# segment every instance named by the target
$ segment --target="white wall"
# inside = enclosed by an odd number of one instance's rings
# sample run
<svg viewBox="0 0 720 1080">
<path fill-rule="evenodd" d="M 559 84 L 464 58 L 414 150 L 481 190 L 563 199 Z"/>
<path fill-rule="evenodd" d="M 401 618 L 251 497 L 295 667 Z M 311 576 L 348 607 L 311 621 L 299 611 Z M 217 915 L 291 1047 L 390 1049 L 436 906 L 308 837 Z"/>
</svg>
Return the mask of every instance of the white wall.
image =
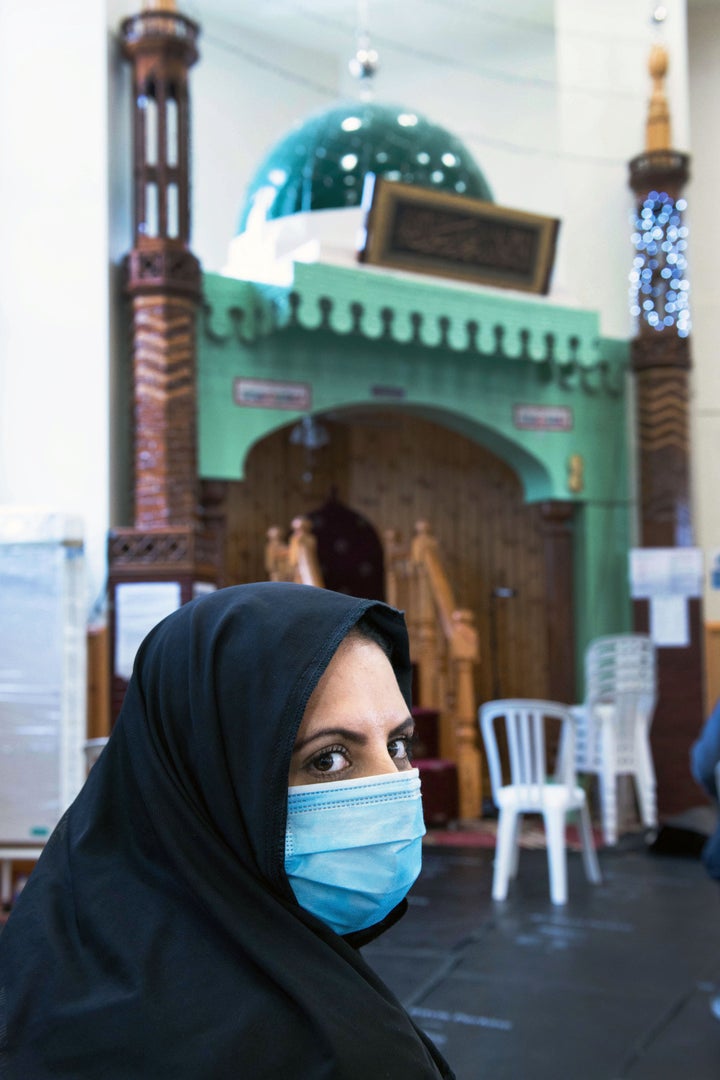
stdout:
<svg viewBox="0 0 720 1080">
<path fill-rule="evenodd" d="M 563 248 L 563 276 L 583 307 L 600 308 L 604 335 L 625 338 L 634 333 L 628 306 L 628 275 L 634 253 L 630 241 L 630 214 L 635 200 L 628 183 L 628 161 L 645 149 L 645 123 L 651 84 L 647 63 L 653 32 L 649 19 L 649 6 L 636 0 L 605 0 L 601 5 L 583 0 L 555 0 L 558 51 L 560 150 L 562 162 Z M 688 148 L 688 116 L 684 2 L 677 0 L 665 4 L 669 15 L 658 37 L 664 38 L 670 53 L 667 89 L 673 121 L 673 142 L 676 149 Z"/>
<path fill-rule="evenodd" d="M 337 80 L 337 57 L 318 51 L 304 50 L 220 21 L 204 20 L 199 45 L 200 59 L 190 72 L 193 138 L 192 247 L 206 271 L 219 271 L 226 261 L 228 246 L 236 232 L 246 186 L 269 147 L 299 120 L 333 99 L 323 88 L 334 88 Z"/>
<path fill-rule="evenodd" d="M 104 541 L 109 505 L 108 308 L 107 60 L 105 11 L 96 0 L 36 0 L 32 3 L 0 4 L 0 266 L 0 504 L 43 506 L 84 517 L 90 570 L 89 605 L 102 589 L 104 574 Z"/>
</svg>

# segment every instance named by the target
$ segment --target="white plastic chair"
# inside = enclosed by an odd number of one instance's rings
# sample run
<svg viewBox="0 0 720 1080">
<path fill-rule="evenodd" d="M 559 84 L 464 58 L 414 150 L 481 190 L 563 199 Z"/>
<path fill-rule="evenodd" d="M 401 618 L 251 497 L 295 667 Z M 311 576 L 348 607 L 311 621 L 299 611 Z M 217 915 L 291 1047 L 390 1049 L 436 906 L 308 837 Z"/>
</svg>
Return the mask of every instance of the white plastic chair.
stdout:
<svg viewBox="0 0 720 1080">
<path fill-rule="evenodd" d="M 567 899 L 567 877 L 565 831 L 567 813 L 574 811 L 579 813 L 585 871 L 590 882 L 599 883 L 601 878 L 584 790 L 577 784 L 574 765 L 574 722 L 568 706 L 549 701 L 524 699 L 506 699 L 484 703 L 479 710 L 480 725 L 486 750 L 493 797 L 499 811 L 498 830 L 492 889 L 493 900 L 506 899 L 510 878 L 517 875 L 519 856 L 519 830 L 524 813 L 542 814 L 545 826 L 551 900 L 555 904 L 564 904 Z M 497 740 L 496 726 L 504 722 L 509 760 L 509 776 L 504 776 Z M 556 730 L 554 775 L 548 776 L 546 740 L 551 728 Z"/>
<path fill-rule="evenodd" d="M 649 736 L 657 698 L 656 649 L 648 635 L 627 633 L 596 638 L 588 647 L 585 658 L 585 703 L 571 708 L 576 721 L 575 763 L 578 773 L 598 775 L 604 840 L 609 846 L 618 843 L 618 805 L 617 776 L 632 775 L 642 822 L 648 829 L 657 825 L 656 781 Z"/>
</svg>

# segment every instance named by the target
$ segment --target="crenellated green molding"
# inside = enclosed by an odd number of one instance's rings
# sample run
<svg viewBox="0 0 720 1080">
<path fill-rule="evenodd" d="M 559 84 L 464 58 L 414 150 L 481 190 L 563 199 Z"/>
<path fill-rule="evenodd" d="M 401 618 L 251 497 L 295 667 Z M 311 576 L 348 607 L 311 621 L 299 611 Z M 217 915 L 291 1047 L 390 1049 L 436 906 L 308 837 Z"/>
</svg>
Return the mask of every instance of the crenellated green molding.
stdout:
<svg viewBox="0 0 720 1080">
<path fill-rule="evenodd" d="M 327 264 L 293 264 L 293 281 L 284 286 L 247 282 L 208 274 L 204 277 L 206 302 L 203 315 L 206 334 L 219 340 L 232 337 L 247 344 L 281 329 L 296 327 L 308 330 L 328 330 L 341 335 L 358 334 L 366 338 L 476 354 L 487 357 L 495 356 L 560 366 L 568 377 L 577 368 L 588 374 L 602 364 L 598 314 L 593 311 L 554 304 L 542 298 L 423 280 L 370 267 L 352 268 Z"/>
</svg>

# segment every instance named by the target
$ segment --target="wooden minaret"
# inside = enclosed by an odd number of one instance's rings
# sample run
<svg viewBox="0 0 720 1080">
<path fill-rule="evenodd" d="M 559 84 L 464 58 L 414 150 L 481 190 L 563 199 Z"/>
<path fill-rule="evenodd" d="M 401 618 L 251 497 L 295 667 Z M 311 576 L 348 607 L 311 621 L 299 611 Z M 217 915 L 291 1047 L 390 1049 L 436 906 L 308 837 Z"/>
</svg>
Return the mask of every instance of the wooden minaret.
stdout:
<svg viewBox="0 0 720 1080">
<path fill-rule="evenodd" d="M 201 494 L 197 468 L 197 406 L 195 320 L 201 297 L 201 267 L 190 247 L 190 117 L 188 72 L 197 59 L 198 25 L 177 11 L 174 0 L 146 0 L 142 11 L 121 24 L 121 47 L 133 70 L 133 245 L 127 260 L 126 290 L 132 309 L 133 527 L 112 530 L 109 538 L 110 636 L 113 678 L 111 712 L 114 720 L 126 688 L 127 671 L 118 672 L 118 641 L 127 641 L 127 630 L 118 623 L 127 611 L 131 622 L 139 626 L 143 609 L 150 623 L 165 612 L 152 601 L 164 592 L 147 588 L 154 583 L 167 585 L 164 594 L 184 603 L 191 599 L 200 583 L 217 584 L 221 575 L 220 538 L 200 506 Z"/>
<path fill-rule="evenodd" d="M 134 121 L 133 125 L 134 237 L 128 261 L 127 287 L 133 310 L 134 472 L 134 524 L 137 529 L 154 529 L 169 526 L 194 527 L 197 510 L 195 346 L 195 316 L 200 297 L 201 278 L 199 262 L 190 250 L 189 148 L 190 138 L 188 71 L 197 58 L 196 43 L 199 27 L 175 11 L 174 0 L 159 0 L 122 24 L 124 54 L 133 64 Z"/>
<path fill-rule="evenodd" d="M 652 87 L 647 119 L 645 151 L 630 161 L 630 184 L 636 196 L 635 255 L 631 277 L 632 311 L 638 327 L 632 343 L 632 367 L 636 385 L 637 461 L 639 509 L 639 546 L 646 548 L 685 548 L 693 546 L 691 507 L 689 417 L 689 387 L 691 357 L 686 260 L 687 230 L 682 219 L 686 204 L 681 194 L 689 178 L 689 156 L 671 148 L 671 123 L 664 82 L 668 66 L 667 49 L 658 42 L 651 48 L 649 65 Z M 699 597 L 688 600 L 690 645 L 658 648 L 659 702 L 653 725 L 652 736 L 660 813 L 671 814 L 703 801 L 689 773 L 688 750 L 703 721 L 702 611 Z M 650 601 L 643 599 L 634 601 L 635 629 L 647 632 L 650 622 Z"/>
</svg>

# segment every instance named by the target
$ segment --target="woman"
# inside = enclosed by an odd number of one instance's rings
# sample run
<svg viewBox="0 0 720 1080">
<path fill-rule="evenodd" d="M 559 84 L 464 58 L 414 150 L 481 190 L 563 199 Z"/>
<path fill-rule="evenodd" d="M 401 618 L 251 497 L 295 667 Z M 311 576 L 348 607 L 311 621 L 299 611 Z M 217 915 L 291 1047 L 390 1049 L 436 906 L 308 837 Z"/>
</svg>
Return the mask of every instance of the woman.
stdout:
<svg viewBox="0 0 720 1080">
<path fill-rule="evenodd" d="M 447 1065 L 357 951 L 403 914 L 406 893 L 418 871 L 422 824 L 417 777 L 408 760 L 410 677 L 407 637 L 401 614 L 384 605 L 296 584 L 263 583 L 225 589 L 187 604 L 153 629 L 140 648 L 119 720 L 80 794 L 55 830 L 0 938 L 0 1076 L 9 1080 L 134 1080 L 232 1080 L 340 1078 L 350 1080 L 416 1080 L 453 1076 Z"/>
</svg>

